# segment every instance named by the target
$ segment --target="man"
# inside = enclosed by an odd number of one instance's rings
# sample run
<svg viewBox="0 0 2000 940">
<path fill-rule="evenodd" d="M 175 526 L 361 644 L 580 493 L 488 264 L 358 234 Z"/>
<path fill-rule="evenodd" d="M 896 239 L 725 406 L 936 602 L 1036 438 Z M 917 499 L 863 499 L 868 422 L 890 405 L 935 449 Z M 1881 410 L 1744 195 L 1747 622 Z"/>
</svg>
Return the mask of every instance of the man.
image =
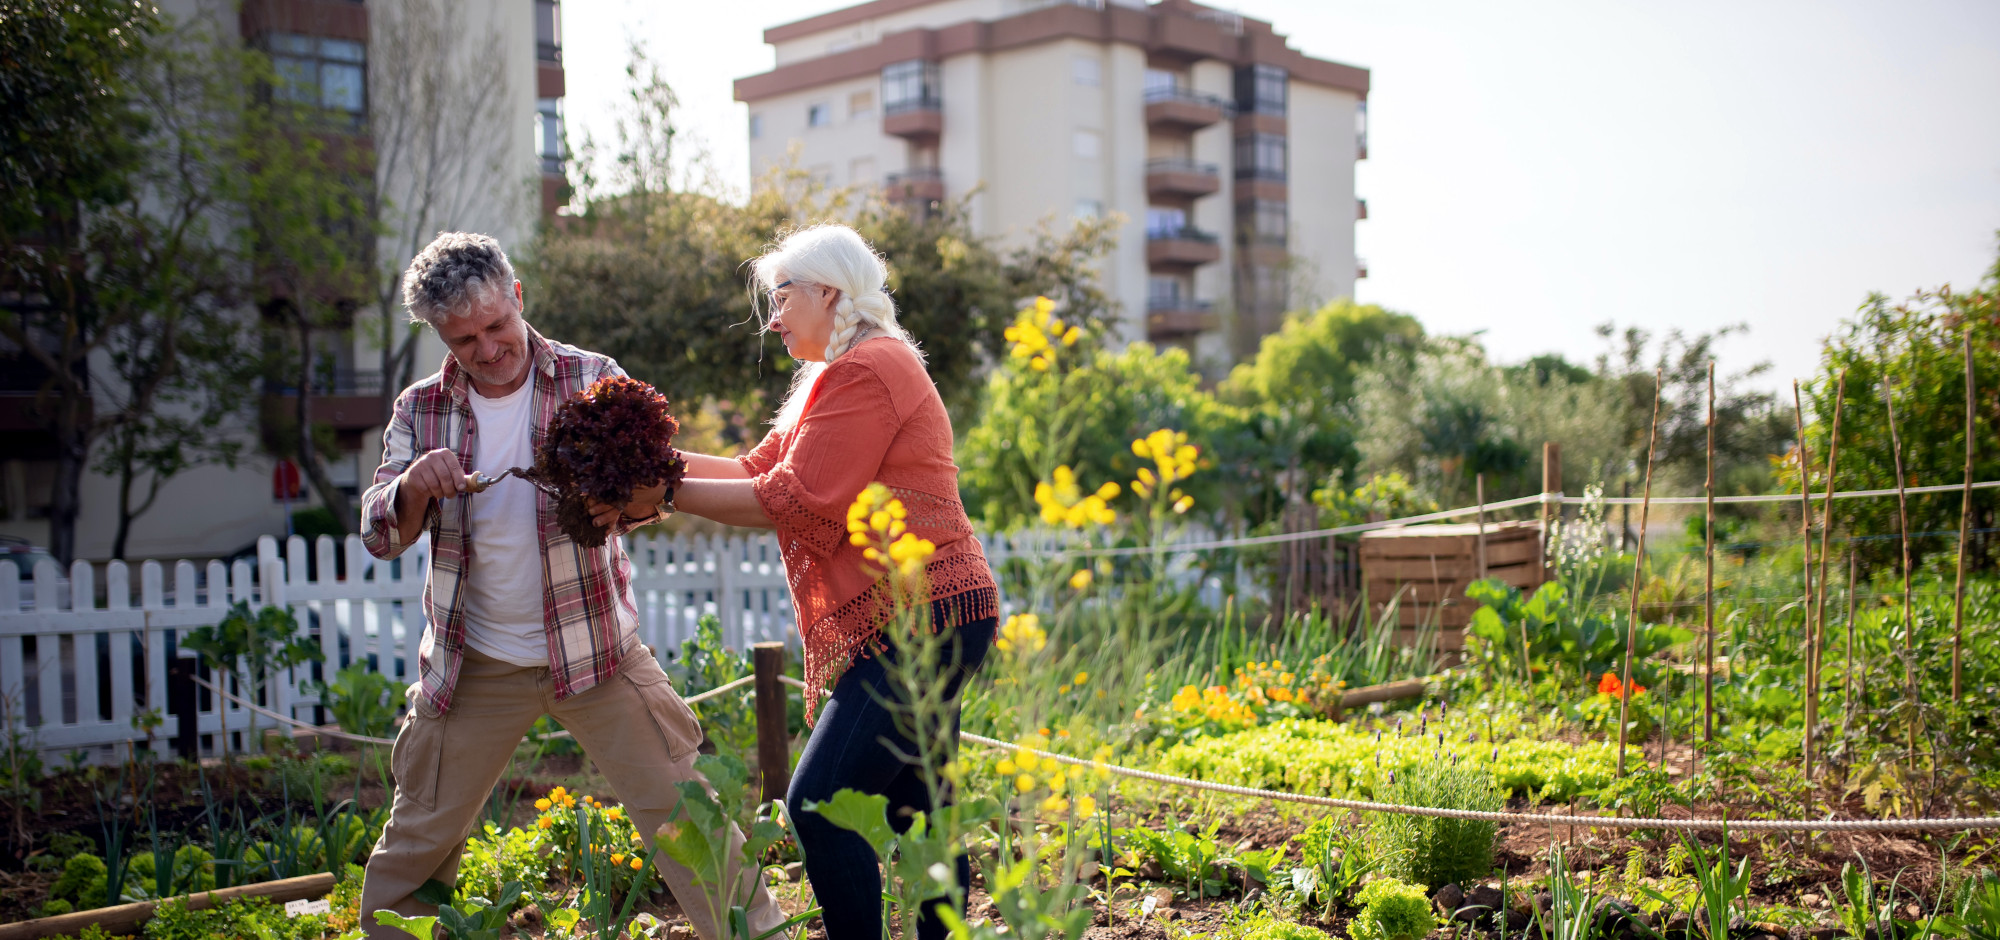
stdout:
<svg viewBox="0 0 2000 940">
<path fill-rule="evenodd" d="M 370 937 L 403 937 L 402 931 L 375 925 L 373 912 L 433 913 L 411 895 L 429 879 L 453 885 L 464 844 L 487 797 L 526 731 L 545 712 L 561 721 L 605 775 L 641 833 L 650 836 L 676 815 L 677 781 L 691 780 L 701 729 L 648 649 L 638 642 L 630 562 L 616 536 L 659 518 L 665 486 L 639 490 L 617 519 L 612 538 L 599 548 L 582 548 L 560 532 L 551 500 L 527 482 L 511 477 L 476 495 L 467 491 L 468 472 L 493 474 L 532 462 L 532 449 L 559 404 L 603 376 L 623 374 L 612 359 L 544 339 L 522 319 L 522 288 L 498 242 L 481 234 L 445 233 L 412 261 L 405 277 L 405 302 L 413 318 L 436 329 L 450 351 L 439 371 L 400 393 L 384 438 L 384 459 L 362 501 L 362 536 L 377 558 L 393 559 L 427 531 L 432 545 L 424 601 L 428 624 L 420 645 L 417 682 L 409 689 L 410 712 L 391 753 L 396 787 L 389 821 L 367 864 L 360 906 Z M 703 940 L 723 940 L 727 908 L 746 896 L 753 935 L 785 919 L 753 868 L 739 873 L 738 891 L 694 884 L 691 872 L 662 855 L 657 860 L 662 874 Z"/>
</svg>

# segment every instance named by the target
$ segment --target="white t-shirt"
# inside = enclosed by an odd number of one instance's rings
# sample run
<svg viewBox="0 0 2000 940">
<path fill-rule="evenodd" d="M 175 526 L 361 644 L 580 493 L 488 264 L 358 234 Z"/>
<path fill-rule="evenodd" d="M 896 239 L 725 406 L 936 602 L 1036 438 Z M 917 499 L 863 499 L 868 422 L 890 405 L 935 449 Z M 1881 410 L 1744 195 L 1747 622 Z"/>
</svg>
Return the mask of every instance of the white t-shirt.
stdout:
<svg viewBox="0 0 2000 940">
<path fill-rule="evenodd" d="M 549 665 L 544 624 L 543 550 L 537 528 L 537 488 L 512 476 L 481 493 L 470 495 L 469 521 L 471 555 L 465 584 L 466 643 L 485 655 L 528 668 Z M 532 463 L 533 385 L 532 379 L 502 398 L 486 398 L 472 388 L 469 398 L 476 429 L 474 468 L 494 477 L 512 467 L 527 467 Z"/>
</svg>

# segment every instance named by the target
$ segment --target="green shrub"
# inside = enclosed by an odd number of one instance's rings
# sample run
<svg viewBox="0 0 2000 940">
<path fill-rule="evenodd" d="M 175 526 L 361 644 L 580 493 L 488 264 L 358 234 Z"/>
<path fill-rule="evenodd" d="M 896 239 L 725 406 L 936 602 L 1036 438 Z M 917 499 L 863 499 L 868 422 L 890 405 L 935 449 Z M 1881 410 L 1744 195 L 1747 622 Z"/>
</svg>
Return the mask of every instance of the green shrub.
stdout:
<svg viewBox="0 0 2000 940">
<path fill-rule="evenodd" d="M 34 909 L 32 916 L 38 918 L 52 917 L 73 912 L 75 908 L 70 901 L 59 898 L 50 898 Z"/>
<path fill-rule="evenodd" d="M 49 896 L 73 902 L 77 909 L 89 909 L 104 906 L 109 871 L 103 859 L 91 853 L 80 853 L 70 858 L 64 865 L 62 874 L 51 888 Z"/>
<path fill-rule="evenodd" d="M 1265 914 L 1252 919 L 1243 926 L 1242 940 L 1327 940 L 1327 934 L 1320 930 Z"/>
<path fill-rule="evenodd" d="M 1490 730 L 1485 721 L 1469 722 L 1455 715 L 1449 720 L 1433 719 L 1425 726 L 1429 734 L 1403 736 L 1391 730 L 1377 738 L 1374 730 L 1355 724 L 1289 719 L 1248 730 L 1179 743 L 1165 751 L 1158 770 L 1239 785 L 1346 798 L 1373 798 L 1381 794 L 1391 772 L 1401 774 L 1431 759 L 1438 749 L 1438 733 L 1451 742 L 1464 742 L 1475 734 L 1481 743 L 1469 747 L 1466 762 L 1488 774 L 1493 786 L 1505 792 L 1557 802 L 1596 794 L 1615 780 L 1616 745 L 1603 742 L 1572 743 L 1523 737 L 1508 738 L 1496 748 L 1486 741 L 1493 732 L 1503 737 L 1526 729 L 1496 722 Z"/>
<path fill-rule="evenodd" d="M 155 853 L 151 851 L 135 853 L 127 862 L 124 880 L 130 894 L 141 898 L 162 897 L 215 889 L 216 885 L 213 856 L 206 850 L 194 844 L 183 844 L 174 853 L 163 891 Z"/>
<path fill-rule="evenodd" d="M 1393 876 L 1432 888 L 1451 883 L 1466 884 L 1490 872 L 1497 826 L 1494 822 L 1388 813 L 1371 814 L 1371 829 L 1380 846 L 1384 870 Z M 1489 774 L 1473 765 L 1442 754 L 1395 777 L 1381 794 L 1384 801 L 1400 805 L 1491 812 L 1501 809 L 1501 795 L 1491 787 Z"/>
<path fill-rule="evenodd" d="M 1347 925 L 1352 940 L 1421 940 L 1429 934 L 1435 925 L 1428 897 L 1422 888 L 1394 878 L 1382 878 L 1368 883 L 1356 897 L 1362 911 Z"/>
<path fill-rule="evenodd" d="M 548 860 L 541 854 L 544 844 L 538 829 L 513 828 L 502 834 L 491 821 L 484 823 L 483 833 L 470 838 L 461 857 L 456 889 L 458 898 L 482 897 L 497 898 L 508 882 L 519 882 L 530 892 L 541 893 L 546 887 Z"/>
<path fill-rule="evenodd" d="M 206 940 L 219 937 L 259 938 L 263 940 L 318 940 L 327 933 L 327 917 L 323 915 L 288 916 L 282 907 L 265 898 L 235 899 L 215 908 L 195 911 L 176 901 L 165 902 L 156 907 L 153 918 L 145 925 L 143 936 L 149 940 Z"/>
</svg>

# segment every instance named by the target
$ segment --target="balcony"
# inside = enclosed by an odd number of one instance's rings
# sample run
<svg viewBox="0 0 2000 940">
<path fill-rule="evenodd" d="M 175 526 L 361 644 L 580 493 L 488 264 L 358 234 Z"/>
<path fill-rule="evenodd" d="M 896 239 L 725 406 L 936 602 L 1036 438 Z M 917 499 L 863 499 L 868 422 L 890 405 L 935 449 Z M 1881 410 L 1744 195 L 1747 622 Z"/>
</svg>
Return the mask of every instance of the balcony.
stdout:
<svg viewBox="0 0 2000 940">
<path fill-rule="evenodd" d="M 934 96 L 885 103 L 883 110 L 883 132 L 888 135 L 921 142 L 934 141 L 940 136 L 942 129 L 942 102 Z"/>
<path fill-rule="evenodd" d="M 1220 318 L 1214 311 L 1212 302 L 1185 299 L 1175 296 L 1149 297 L 1147 315 L 1147 332 L 1150 341 L 1172 341 L 1215 329 L 1220 325 Z"/>
<path fill-rule="evenodd" d="M 313 384 L 310 417 L 313 422 L 327 425 L 337 432 L 356 432 L 383 426 L 389 392 L 384 387 L 381 372 L 336 369 Z M 268 383 L 265 390 L 263 406 L 266 422 L 274 418 L 282 423 L 290 420 L 296 409 L 297 388 Z"/>
<path fill-rule="evenodd" d="M 1191 227 L 1183 226 L 1178 228 L 1164 228 L 1150 229 L 1147 234 L 1147 259 L 1149 266 L 1175 268 L 1192 267 L 1217 261 L 1221 256 L 1221 249 L 1216 235 Z"/>
<path fill-rule="evenodd" d="M 946 196 L 941 170 L 935 167 L 914 167 L 888 176 L 884 182 L 884 191 L 888 198 L 895 201 L 930 202 L 942 201 Z"/>
<path fill-rule="evenodd" d="M 1145 117 L 1150 130 L 1191 133 L 1222 121 L 1228 114 L 1228 105 L 1221 97 L 1177 88 L 1154 88 L 1145 93 Z"/>
<path fill-rule="evenodd" d="M 1198 197 L 1213 194 L 1220 190 L 1219 168 L 1214 164 L 1178 159 L 1153 159 L 1146 163 L 1146 184 L 1149 197 L 1173 196 L 1184 197 Z"/>
</svg>

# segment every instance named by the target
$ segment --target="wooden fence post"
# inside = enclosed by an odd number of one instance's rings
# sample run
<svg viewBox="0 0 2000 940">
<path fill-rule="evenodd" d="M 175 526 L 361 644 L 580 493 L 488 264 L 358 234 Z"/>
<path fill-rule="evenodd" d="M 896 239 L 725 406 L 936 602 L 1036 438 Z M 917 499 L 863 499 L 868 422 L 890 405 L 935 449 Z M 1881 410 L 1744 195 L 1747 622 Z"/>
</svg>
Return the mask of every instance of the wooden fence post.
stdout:
<svg viewBox="0 0 2000 940">
<path fill-rule="evenodd" d="M 762 780 L 761 801 L 784 800 L 789 784 L 789 761 L 786 696 L 780 680 L 785 668 L 786 648 L 783 642 L 761 642 L 753 645 L 755 704 L 758 764 Z"/>
</svg>

